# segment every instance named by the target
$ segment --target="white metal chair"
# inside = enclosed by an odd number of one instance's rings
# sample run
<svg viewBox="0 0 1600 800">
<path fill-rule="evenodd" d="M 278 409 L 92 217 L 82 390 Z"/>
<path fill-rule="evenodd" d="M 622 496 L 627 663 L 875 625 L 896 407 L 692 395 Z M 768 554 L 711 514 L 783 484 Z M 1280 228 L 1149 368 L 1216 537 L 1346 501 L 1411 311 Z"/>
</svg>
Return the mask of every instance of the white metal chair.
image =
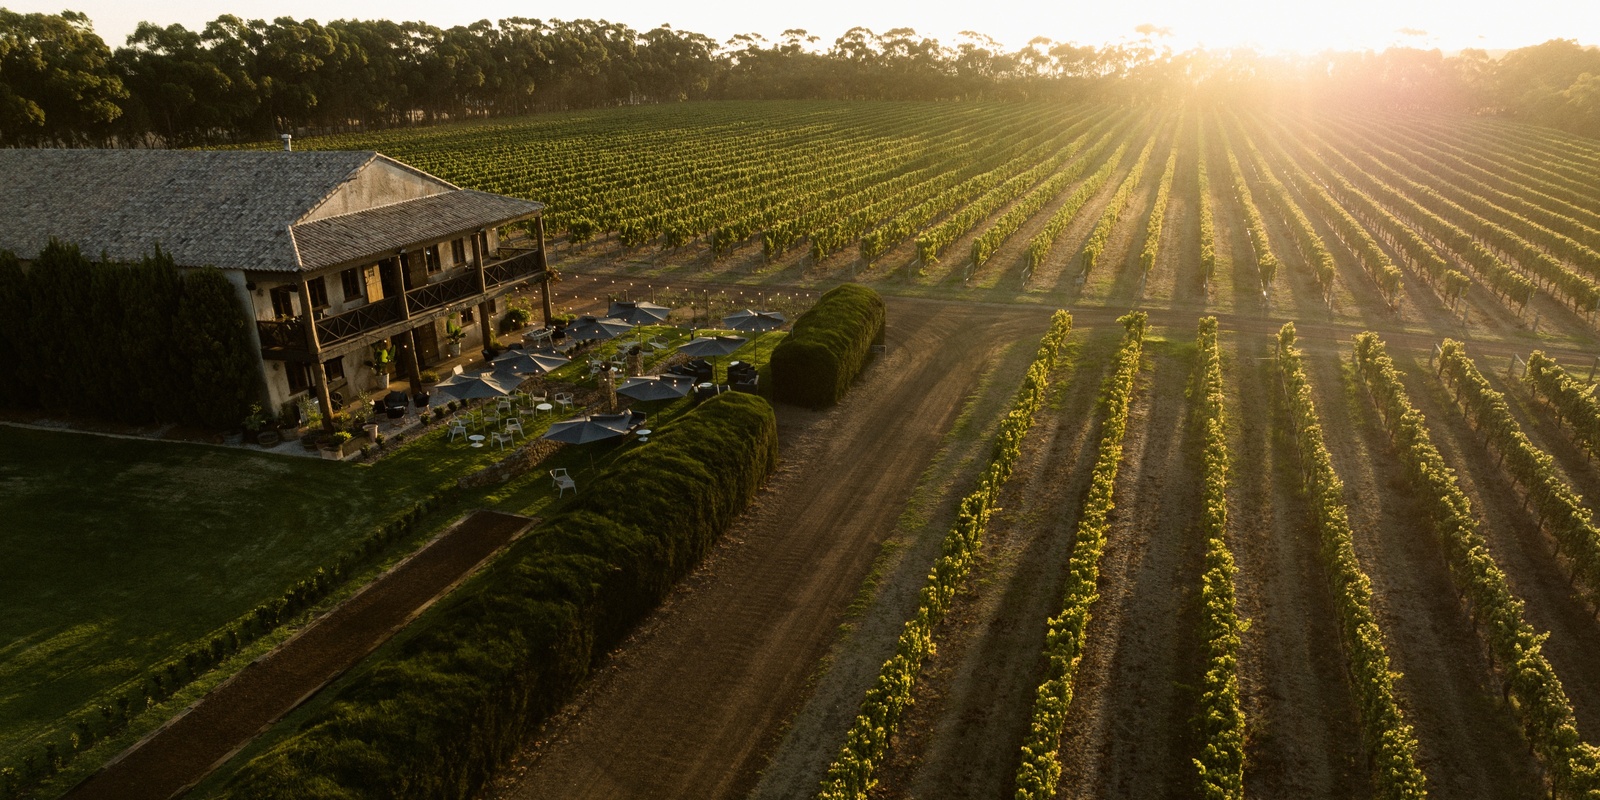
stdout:
<svg viewBox="0 0 1600 800">
<path fill-rule="evenodd" d="M 448 441 L 453 442 L 458 436 L 465 438 L 468 434 L 466 423 L 461 417 L 456 417 L 452 422 L 449 431 L 449 437 Z"/>
<path fill-rule="evenodd" d="M 511 433 L 497 431 L 491 434 L 491 439 L 494 444 L 503 449 L 508 445 L 514 445 L 514 439 Z"/>
<path fill-rule="evenodd" d="M 502 399 L 496 404 L 496 413 L 510 413 L 513 409 L 513 404 L 511 400 L 507 399 Z"/>
<path fill-rule="evenodd" d="M 486 428 L 494 427 L 498 425 L 500 421 L 500 415 L 498 410 L 486 410 L 482 413 L 481 420 L 482 425 Z"/>
<path fill-rule="evenodd" d="M 646 343 L 653 352 L 658 353 L 670 348 L 669 342 L 662 338 L 658 337 L 653 337 Z"/>
<path fill-rule="evenodd" d="M 574 480 L 570 477 L 566 468 L 557 468 L 550 470 L 550 474 L 556 487 L 560 490 L 558 496 L 564 496 L 565 492 L 570 489 L 576 494 L 576 485 Z"/>
<path fill-rule="evenodd" d="M 519 418 L 508 418 L 504 423 L 503 429 L 508 436 L 512 434 L 526 436 Z"/>
<path fill-rule="evenodd" d="M 552 398 L 556 404 L 562 407 L 564 411 L 571 408 L 574 403 L 574 397 L 569 393 L 555 393 Z"/>
</svg>

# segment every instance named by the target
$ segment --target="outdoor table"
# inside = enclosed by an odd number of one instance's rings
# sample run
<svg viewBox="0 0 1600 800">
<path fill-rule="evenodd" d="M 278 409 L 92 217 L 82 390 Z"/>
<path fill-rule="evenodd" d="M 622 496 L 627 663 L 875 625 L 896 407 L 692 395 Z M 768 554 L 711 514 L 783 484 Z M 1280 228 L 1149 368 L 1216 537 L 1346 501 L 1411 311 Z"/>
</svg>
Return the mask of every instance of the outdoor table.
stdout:
<svg viewBox="0 0 1600 800">
<path fill-rule="evenodd" d="M 483 443 L 487 436 L 480 434 L 472 434 L 467 437 L 471 443 L 470 446 L 476 448 L 480 448 L 484 446 Z"/>
<path fill-rule="evenodd" d="M 535 405 L 535 409 L 542 413 L 547 413 L 553 411 L 554 407 L 551 403 L 543 402 Z"/>
<path fill-rule="evenodd" d="M 654 432 L 650 429 L 638 429 L 636 432 L 639 443 L 645 443 L 649 441 L 649 436 Z"/>
</svg>

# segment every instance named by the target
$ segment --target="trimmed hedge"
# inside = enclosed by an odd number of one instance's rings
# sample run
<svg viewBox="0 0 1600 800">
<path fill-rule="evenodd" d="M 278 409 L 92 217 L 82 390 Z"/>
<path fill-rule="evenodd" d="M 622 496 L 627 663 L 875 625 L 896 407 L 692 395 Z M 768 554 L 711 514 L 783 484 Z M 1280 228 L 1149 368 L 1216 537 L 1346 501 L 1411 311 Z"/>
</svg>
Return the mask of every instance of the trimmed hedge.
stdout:
<svg viewBox="0 0 1600 800">
<path fill-rule="evenodd" d="M 872 289 L 856 284 L 841 284 L 823 295 L 816 305 L 797 320 L 791 334 L 772 352 L 771 363 L 775 400 L 819 409 L 836 403 L 847 393 L 852 382 L 869 358 L 871 346 L 882 339 L 887 311 L 881 297 Z"/>
<path fill-rule="evenodd" d="M 420 629 L 414 638 L 344 690 L 336 702 L 291 736 L 245 766 L 228 785 L 227 796 L 237 798 L 465 798 L 479 791 L 539 723 L 571 696 L 596 658 L 617 642 L 697 561 L 748 503 L 777 463 L 777 432 L 772 408 L 757 396 L 731 392 L 708 400 L 648 443 L 622 455 L 559 514 L 516 542 L 502 557 L 414 624 Z"/>
<path fill-rule="evenodd" d="M 74 247 L 52 240 L 25 271 L 14 254 L 0 250 L 0 404 L 110 418 L 125 422 L 183 422 L 215 429 L 236 429 L 264 394 L 258 356 L 251 345 L 251 318 L 225 274 L 214 268 L 179 271 L 170 257 L 159 251 L 133 265 L 91 260 Z"/>
</svg>

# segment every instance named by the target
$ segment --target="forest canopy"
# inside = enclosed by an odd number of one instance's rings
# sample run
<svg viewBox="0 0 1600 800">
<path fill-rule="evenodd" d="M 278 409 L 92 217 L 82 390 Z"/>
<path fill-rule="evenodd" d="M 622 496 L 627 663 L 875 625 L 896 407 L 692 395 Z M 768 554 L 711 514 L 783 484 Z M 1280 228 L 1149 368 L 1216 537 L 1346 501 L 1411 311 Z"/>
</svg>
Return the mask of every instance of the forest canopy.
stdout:
<svg viewBox="0 0 1600 800">
<path fill-rule="evenodd" d="M 1248 50 L 1174 52 L 1150 38 L 1096 47 L 1037 38 L 1014 52 L 976 32 L 948 44 L 901 27 L 880 32 L 854 27 L 828 45 L 801 29 L 785 30 L 775 42 L 753 32 L 722 41 L 665 26 L 643 32 L 607 21 L 511 18 L 443 29 L 420 22 L 341 20 L 326 23 L 282 17 L 269 21 L 220 16 L 198 31 L 144 23 L 114 50 L 95 33 L 90 18 L 78 12 L 20 14 L 0 8 L 0 146 L 76 145 L 175 146 L 258 140 L 284 132 L 329 132 L 612 105 L 710 99 L 1073 99 L 1174 100 L 1189 97 L 1240 104 L 1397 107 L 1494 114 L 1600 137 L 1600 49 L 1561 38 L 1494 57 L 1479 49 L 1452 54 L 1412 49 L 1272 57 Z"/>
</svg>

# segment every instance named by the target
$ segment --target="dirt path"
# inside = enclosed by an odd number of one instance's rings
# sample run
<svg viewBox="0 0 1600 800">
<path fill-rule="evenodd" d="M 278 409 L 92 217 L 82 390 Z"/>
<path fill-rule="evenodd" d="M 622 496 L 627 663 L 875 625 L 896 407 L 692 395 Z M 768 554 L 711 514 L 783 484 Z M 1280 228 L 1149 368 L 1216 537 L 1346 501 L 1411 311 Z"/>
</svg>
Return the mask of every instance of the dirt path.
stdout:
<svg viewBox="0 0 1600 800">
<path fill-rule="evenodd" d="M 1000 500 L 1001 511 L 992 520 L 976 570 L 937 633 L 936 649 L 915 686 L 912 707 L 903 720 L 879 777 L 877 797 L 962 798 L 1007 796 L 1012 787 L 1018 754 L 1043 666 L 1041 661 L 1046 619 L 1060 608 L 1062 582 L 1081 503 L 1094 457 L 1095 408 L 1101 377 L 1121 336 L 1107 327 L 1091 335 L 1057 374 L 1057 389 L 1027 438 L 1017 467 Z"/>
<path fill-rule="evenodd" d="M 1308 352 L 1307 367 L 1335 469 L 1344 481 L 1358 559 L 1372 581 L 1375 612 L 1386 637 L 1393 668 L 1403 674 L 1397 685 L 1401 703 L 1420 743 L 1418 758 L 1432 796 L 1456 798 L 1525 798 L 1542 796 L 1542 784 L 1526 743 L 1508 707 L 1501 700 L 1498 681 L 1467 613 L 1459 603 L 1438 538 L 1427 528 L 1422 500 L 1413 494 L 1368 398 L 1346 378 L 1347 348 L 1332 349 L 1327 340 L 1301 339 Z"/>
<path fill-rule="evenodd" d="M 1194 781 L 1191 760 L 1196 754 L 1191 720 L 1201 667 L 1197 600 L 1202 551 L 1198 523 L 1201 482 L 1196 467 L 1197 441 L 1188 422 L 1186 391 L 1193 363 L 1192 351 L 1179 351 L 1150 342 L 1130 418 L 1116 490 L 1116 508 L 1101 568 L 1100 597 L 1093 608 L 1085 654 L 1080 665 L 1061 749 L 1062 773 L 1058 798 L 1138 798 L 1183 796 L 1191 793 Z"/>
<path fill-rule="evenodd" d="M 494 796 L 505 798 L 731 798 L 746 795 L 791 713 L 805 700 L 810 677 L 833 641 L 846 609 L 895 522 L 998 337 L 1036 337 L 1048 322 L 1044 309 L 1010 311 L 890 300 L 889 351 L 841 406 L 823 415 L 780 408 L 785 464 L 768 492 L 695 575 L 682 585 L 598 673 L 590 687 L 543 730 L 505 775 Z"/>
<path fill-rule="evenodd" d="M 1370 796 L 1371 789 L 1354 700 L 1350 693 L 1334 607 L 1320 553 L 1320 544 L 1304 494 L 1296 489 L 1300 480 L 1290 421 L 1278 387 L 1271 339 L 1252 335 L 1225 349 L 1232 473 L 1230 482 L 1229 541 L 1239 570 L 1236 580 L 1239 614 L 1250 622 L 1241 638 L 1240 679 L 1248 742 L 1245 782 L 1251 797 L 1344 800 Z"/>
<path fill-rule="evenodd" d="M 71 800 L 164 800 L 188 788 L 271 724 L 377 647 L 531 524 L 528 518 L 480 510 L 455 525 L 450 531 L 261 659 L 245 668 L 156 732 L 142 740 L 65 795 Z"/>
</svg>

